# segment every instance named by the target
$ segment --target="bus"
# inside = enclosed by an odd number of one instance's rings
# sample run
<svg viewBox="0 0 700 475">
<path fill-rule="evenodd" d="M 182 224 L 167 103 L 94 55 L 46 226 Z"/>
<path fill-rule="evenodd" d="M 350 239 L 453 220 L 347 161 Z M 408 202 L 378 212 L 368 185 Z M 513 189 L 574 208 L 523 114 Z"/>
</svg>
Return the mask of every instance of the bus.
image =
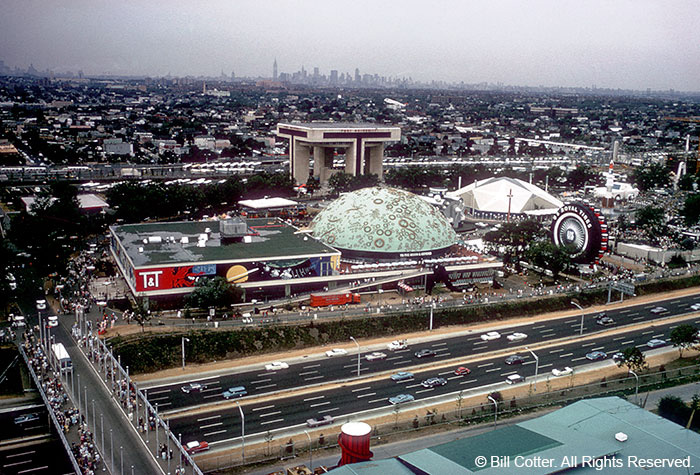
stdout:
<svg viewBox="0 0 700 475">
<path fill-rule="evenodd" d="M 70 357 L 67 351 L 62 343 L 52 344 L 52 351 L 58 365 L 62 371 L 72 370 L 72 362 Z"/>
</svg>

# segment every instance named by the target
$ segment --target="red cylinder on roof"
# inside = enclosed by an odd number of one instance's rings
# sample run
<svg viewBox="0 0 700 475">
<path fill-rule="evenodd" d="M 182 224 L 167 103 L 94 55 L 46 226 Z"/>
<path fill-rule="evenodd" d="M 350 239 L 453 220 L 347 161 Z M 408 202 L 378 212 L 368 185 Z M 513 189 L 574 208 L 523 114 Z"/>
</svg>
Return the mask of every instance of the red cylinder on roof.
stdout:
<svg viewBox="0 0 700 475">
<path fill-rule="evenodd" d="M 370 444 L 371 427 L 367 424 L 363 422 L 349 422 L 341 426 L 341 432 L 338 438 L 338 442 L 342 450 L 341 459 L 337 466 L 371 460 L 373 453 L 369 450 Z"/>
</svg>

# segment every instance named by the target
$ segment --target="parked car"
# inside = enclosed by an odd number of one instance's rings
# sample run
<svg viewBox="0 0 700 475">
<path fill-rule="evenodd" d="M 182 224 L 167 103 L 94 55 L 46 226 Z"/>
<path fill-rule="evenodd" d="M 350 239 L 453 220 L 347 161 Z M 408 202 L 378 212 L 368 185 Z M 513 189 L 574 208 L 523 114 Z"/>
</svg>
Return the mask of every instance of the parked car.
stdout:
<svg viewBox="0 0 700 475">
<path fill-rule="evenodd" d="M 664 307 L 658 306 L 653 308 L 649 311 L 654 314 L 663 314 L 668 312 L 668 309 Z"/>
<path fill-rule="evenodd" d="M 652 339 L 647 342 L 647 346 L 650 348 L 656 348 L 661 347 L 666 345 L 667 343 L 665 340 L 661 339 Z"/>
<path fill-rule="evenodd" d="M 274 371 L 281 370 L 289 368 L 289 367 L 288 363 L 276 361 L 278 362 L 273 362 L 265 365 L 265 369 L 268 371 Z"/>
<path fill-rule="evenodd" d="M 556 368 L 552 370 L 552 372 L 553 376 L 557 377 L 569 375 L 573 373 L 573 369 L 572 368 L 567 366 L 562 369 L 558 369 Z"/>
<path fill-rule="evenodd" d="M 604 313 L 598 316 L 596 320 L 596 324 L 603 326 L 607 326 L 614 325 L 614 320 L 606 314 Z"/>
<path fill-rule="evenodd" d="M 306 421 L 307 426 L 312 428 L 330 424 L 334 421 L 333 417 L 330 415 L 323 415 L 325 416 L 312 418 Z"/>
<path fill-rule="evenodd" d="M 480 338 L 484 341 L 489 341 L 499 339 L 501 336 L 499 332 L 495 331 L 491 331 L 481 335 Z"/>
<path fill-rule="evenodd" d="M 436 355 L 436 351 L 429 349 L 423 349 L 421 350 L 420 350 L 415 353 L 415 357 L 417 358 L 432 357 Z"/>
<path fill-rule="evenodd" d="M 393 341 L 387 345 L 387 349 L 391 351 L 395 351 L 404 349 L 408 348 L 407 341 L 408 340 L 397 340 Z"/>
<path fill-rule="evenodd" d="M 594 361 L 603 360 L 607 358 L 607 354 L 605 352 L 601 351 L 593 351 L 585 355 L 588 360 Z"/>
<path fill-rule="evenodd" d="M 189 454 L 193 454 L 204 451 L 209 450 L 209 444 L 205 441 L 192 441 L 185 444 L 185 449 Z"/>
<path fill-rule="evenodd" d="M 462 366 L 460 366 L 454 371 L 455 375 L 467 375 L 471 373 L 471 371 L 469 368 Z"/>
<path fill-rule="evenodd" d="M 509 365 L 522 364 L 525 360 L 522 356 L 518 355 L 513 355 L 511 356 L 510 356 L 505 359 L 505 363 Z"/>
<path fill-rule="evenodd" d="M 35 413 L 27 413 L 29 414 L 24 414 L 16 417 L 14 418 L 14 422 L 16 425 L 20 425 L 39 420 L 39 414 Z"/>
<path fill-rule="evenodd" d="M 339 348 L 334 348 L 336 349 L 329 350 L 325 352 L 326 356 L 329 357 L 338 356 L 347 354 L 347 350 Z"/>
<path fill-rule="evenodd" d="M 407 394 L 399 394 L 399 395 L 389 398 L 388 400 L 390 404 L 394 405 L 406 403 L 414 400 L 415 399 L 413 395 Z"/>
<path fill-rule="evenodd" d="M 206 389 L 206 385 L 204 385 L 200 383 L 191 383 L 187 385 L 182 387 L 181 388 L 182 392 L 189 394 L 190 393 L 200 392 L 205 389 Z"/>
<path fill-rule="evenodd" d="M 523 340 L 527 338 L 527 334 L 519 332 L 515 332 L 507 336 L 508 341 L 519 341 Z"/>
<path fill-rule="evenodd" d="M 525 381 L 525 378 L 516 373 L 516 374 L 509 375 L 506 379 L 507 384 L 514 384 L 519 383 Z"/>
<path fill-rule="evenodd" d="M 47 320 L 47 327 L 57 327 L 59 323 L 58 322 L 58 317 L 56 316 L 49 316 Z"/>
<path fill-rule="evenodd" d="M 226 399 L 235 398 L 241 397 L 247 395 L 247 392 L 244 386 L 240 386 L 236 387 L 231 387 L 221 395 Z"/>
<path fill-rule="evenodd" d="M 366 355 L 365 358 L 369 361 L 385 359 L 387 356 L 385 353 L 381 352 L 373 352 L 371 353 Z"/>
<path fill-rule="evenodd" d="M 422 386 L 426 388 L 433 388 L 439 386 L 443 386 L 447 384 L 447 380 L 443 378 L 438 377 L 434 377 L 424 380 L 421 384 Z"/>
<path fill-rule="evenodd" d="M 401 371 L 391 375 L 392 380 L 397 382 L 411 379 L 414 377 L 413 373 L 406 371 Z"/>
</svg>

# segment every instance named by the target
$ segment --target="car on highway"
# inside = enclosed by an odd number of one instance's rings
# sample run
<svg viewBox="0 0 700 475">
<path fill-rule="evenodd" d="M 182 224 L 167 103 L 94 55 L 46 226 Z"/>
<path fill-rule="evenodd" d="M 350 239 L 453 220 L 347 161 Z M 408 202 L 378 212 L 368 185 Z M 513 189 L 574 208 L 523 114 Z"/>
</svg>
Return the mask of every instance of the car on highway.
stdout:
<svg viewBox="0 0 700 475">
<path fill-rule="evenodd" d="M 573 369 L 572 368 L 567 366 L 562 369 L 560 369 L 554 368 L 552 371 L 552 375 L 556 377 L 564 376 L 569 375 L 573 373 Z"/>
<path fill-rule="evenodd" d="M 47 322 L 47 327 L 57 327 L 59 323 L 58 322 L 58 317 L 56 316 L 49 316 Z"/>
<path fill-rule="evenodd" d="M 403 381 L 411 379 L 414 377 L 413 373 L 406 371 L 399 371 L 399 372 L 392 374 L 390 378 L 394 381 L 399 382 L 399 381 Z"/>
<path fill-rule="evenodd" d="M 607 354 L 605 352 L 601 351 L 593 351 L 591 352 L 586 354 L 586 358 L 591 361 L 594 361 L 603 360 L 607 358 Z"/>
<path fill-rule="evenodd" d="M 20 425 L 39 420 L 39 414 L 35 413 L 27 413 L 29 414 L 24 414 L 16 417 L 14 418 L 14 422 L 16 425 Z"/>
<path fill-rule="evenodd" d="M 692 310 L 696 311 L 700 310 L 700 303 L 694 303 L 696 304 L 692 304 L 690 307 Z"/>
<path fill-rule="evenodd" d="M 665 340 L 661 339 L 653 338 L 655 339 L 652 339 L 647 342 L 647 346 L 650 348 L 656 348 L 664 346 L 666 346 L 667 342 Z"/>
<path fill-rule="evenodd" d="M 469 368 L 462 366 L 461 366 L 454 370 L 455 375 L 467 375 L 471 373 L 471 371 Z"/>
<path fill-rule="evenodd" d="M 232 387 L 222 393 L 222 396 L 226 399 L 236 398 L 241 397 L 247 395 L 247 392 L 244 386 L 240 386 L 236 387 Z"/>
<path fill-rule="evenodd" d="M 347 350 L 339 348 L 334 348 L 336 349 L 329 350 L 325 352 L 326 356 L 329 357 L 345 355 L 347 354 Z"/>
<path fill-rule="evenodd" d="M 480 338 L 484 341 L 489 341 L 499 339 L 501 336 L 499 332 L 495 331 L 491 331 L 481 335 Z"/>
<path fill-rule="evenodd" d="M 205 441 L 191 441 L 186 444 L 184 448 L 189 454 L 193 454 L 209 450 L 209 444 Z"/>
<path fill-rule="evenodd" d="M 332 424 L 334 420 L 331 415 L 323 415 L 325 416 L 320 416 L 309 419 L 306 421 L 306 425 L 311 428 Z"/>
<path fill-rule="evenodd" d="M 440 386 L 443 386 L 447 384 L 447 380 L 443 378 L 439 377 L 432 377 L 422 381 L 421 385 L 425 388 L 432 388 Z"/>
<path fill-rule="evenodd" d="M 519 332 L 515 332 L 507 336 L 508 341 L 519 341 L 523 340 L 527 338 L 527 334 Z"/>
<path fill-rule="evenodd" d="M 514 384 L 519 383 L 525 381 L 524 377 L 516 373 L 516 374 L 509 375 L 506 379 L 506 383 L 510 384 Z"/>
<path fill-rule="evenodd" d="M 436 352 L 434 350 L 428 349 L 423 349 L 416 352 L 415 353 L 415 357 L 418 358 L 431 357 L 436 356 Z"/>
<path fill-rule="evenodd" d="M 624 353 L 622 352 L 616 352 L 611 357 L 613 361 L 618 362 L 624 360 Z"/>
<path fill-rule="evenodd" d="M 604 313 L 599 315 L 596 319 L 596 323 L 597 325 L 606 326 L 614 325 L 614 320 L 606 314 Z"/>
<path fill-rule="evenodd" d="M 187 393 L 185 394 L 200 392 L 205 389 L 206 389 L 206 385 L 199 383 L 191 383 L 187 385 L 182 387 L 181 388 L 182 392 Z"/>
<path fill-rule="evenodd" d="M 408 348 L 407 341 L 408 340 L 396 340 L 391 342 L 387 345 L 387 349 L 390 351 L 394 351 L 401 350 Z"/>
<path fill-rule="evenodd" d="M 653 308 L 649 311 L 654 314 L 663 314 L 668 312 L 668 309 L 664 307 L 660 306 L 658 306 Z"/>
<path fill-rule="evenodd" d="M 36 300 L 36 306 L 37 310 L 46 310 L 47 306 L 46 300 L 42 299 L 38 299 L 40 300 Z"/>
<path fill-rule="evenodd" d="M 505 359 L 505 364 L 509 365 L 522 364 L 525 360 L 522 356 L 518 355 L 511 355 Z"/>
<path fill-rule="evenodd" d="M 377 360 L 385 359 L 387 356 L 385 353 L 381 352 L 373 352 L 365 356 L 366 360 L 370 361 Z"/>
<path fill-rule="evenodd" d="M 289 366 L 286 362 L 282 362 L 278 361 L 277 362 L 273 362 L 265 365 L 265 370 L 268 371 L 274 371 L 281 370 L 289 368 Z"/>
<path fill-rule="evenodd" d="M 407 394 L 399 394 L 399 395 L 392 397 L 388 399 L 389 403 L 393 405 L 401 404 L 413 401 L 415 399 L 413 395 Z"/>
</svg>

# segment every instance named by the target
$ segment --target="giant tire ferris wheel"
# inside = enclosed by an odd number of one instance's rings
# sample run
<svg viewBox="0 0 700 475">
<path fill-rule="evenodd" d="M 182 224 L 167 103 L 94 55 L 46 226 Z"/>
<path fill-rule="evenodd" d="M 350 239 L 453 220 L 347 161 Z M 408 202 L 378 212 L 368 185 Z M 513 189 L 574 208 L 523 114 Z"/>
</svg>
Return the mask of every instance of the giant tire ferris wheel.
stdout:
<svg viewBox="0 0 700 475">
<path fill-rule="evenodd" d="M 606 220 L 598 208 L 579 202 L 565 204 L 558 212 L 553 219 L 550 229 L 552 241 L 556 246 L 561 247 L 569 254 L 574 262 L 585 264 L 598 263 L 608 248 L 608 233 Z"/>
</svg>

